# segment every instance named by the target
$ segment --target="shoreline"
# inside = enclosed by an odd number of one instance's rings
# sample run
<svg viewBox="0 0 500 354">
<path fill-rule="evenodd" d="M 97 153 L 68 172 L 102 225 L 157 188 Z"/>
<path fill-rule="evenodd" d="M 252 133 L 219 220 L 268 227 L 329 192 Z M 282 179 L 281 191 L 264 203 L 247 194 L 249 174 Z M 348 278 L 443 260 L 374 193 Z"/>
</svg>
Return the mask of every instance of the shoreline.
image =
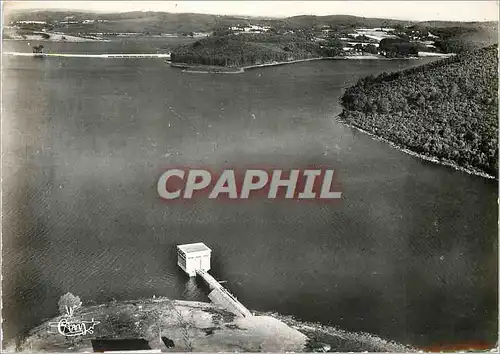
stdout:
<svg viewBox="0 0 500 354">
<path fill-rule="evenodd" d="M 284 315 L 273 312 L 263 312 L 262 314 L 275 318 L 306 335 L 306 336 L 324 339 L 323 335 L 327 337 L 333 337 L 337 339 L 341 339 L 355 345 L 365 345 L 370 348 L 350 348 L 341 351 L 357 352 L 363 349 L 369 349 L 368 352 L 418 352 L 420 349 L 413 346 L 403 344 L 390 340 L 385 339 L 374 334 L 363 332 L 350 332 L 331 325 L 324 325 L 320 323 L 298 320 L 292 315 Z"/>
<path fill-rule="evenodd" d="M 274 62 L 261 64 L 257 64 L 245 66 L 241 67 L 242 71 L 243 72 L 247 70 L 249 70 L 257 68 L 267 67 L 278 66 L 297 63 L 313 61 L 324 60 L 345 60 L 346 58 L 347 57 L 338 56 L 334 57 L 319 57 L 311 58 L 299 59 L 290 61 L 278 62 Z"/>
<path fill-rule="evenodd" d="M 468 168 L 461 166 L 454 162 L 449 160 L 443 160 L 436 157 L 421 154 L 409 149 L 409 148 L 395 143 L 392 141 L 352 124 L 346 122 L 341 119 L 340 116 L 334 118 L 336 122 L 348 127 L 356 130 L 365 134 L 369 136 L 374 140 L 383 142 L 389 145 L 390 147 L 412 156 L 420 159 L 440 165 L 453 168 L 458 171 L 464 172 L 468 174 L 488 179 L 497 180 L 499 179 L 494 176 L 473 168 Z"/>
<path fill-rule="evenodd" d="M 24 41 L 29 42 L 31 41 L 53 43 L 51 42 L 60 43 L 58 42 L 67 43 L 76 43 L 99 42 L 109 42 L 110 40 L 99 38 L 84 37 L 80 36 L 50 33 L 51 37 L 47 38 L 44 38 L 40 35 L 26 35 L 24 39 L 22 36 L 17 37 L 5 38 L 2 40 L 9 41 Z"/>
<path fill-rule="evenodd" d="M 340 352 L 378 351 L 387 352 L 416 352 L 417 348 L 384 339 L 374 334 L 359 332 L 351 332 L 318 323 L 297 320 L 292 316 L 269 312 L 252 311 L 254 316 L 247 318 L 238 317 L 208 302 L 175 300 L 164 297 L 116 301 L 99 304 L 89 304 L 83 306 L 75 312 L 74 319 L 82 321 L 93 319 L 99 322 L 95 328 L 95 334 L 78 338 L 69 342 L 55 330 L 46 331 L 65 318 L 60 315 L 48 319 L 31 329 L 17 345 L 13 339 L 7 343 L 7 347 L 24 351 L 59 350 L 69 350 L 76 351 L 91 350 L 90 340 L 94 338 L 118 338 L 123 337 L 144 338 L 153 349 L 165 349 L 159 336 L 166 335 L 175 343 L 176 352 L 191 349 L 215 352 L 249 351 L 254 352 L 310 352 L 328 348 Z M 189 333 L 184 329 L 189 326 Z"/>
<path fill-rule="evenodd" d="M 183 69 L 182 72 L 189 73 L 219 74 L 239 74 L 251 69 L 285 65 L 303 62 L 323 60 L 333 60 L 344 59 L 344 57 L 319 57 L 315 58 L 310 58 L 294 60 L 290 61 L 278 62 L 274 62 L 259 64 L 250 65 L 239 67 L 233 67 L 193 65 L 189 64 L 181 63 L 170 63 L 170 66 L 176 68 Z"/>
<path fill-rule="evenodd" d="M 181 71 L 186 73 L 209 74 L 239 74 L 252 69 L 286 65 L 304 62 L 324 60 L 389 60 L 387 61 L 396 60 L 416 60 L 433 58 L 440 59 L 448 58 L 449 54 L 440 54 L 442 55 L 413 57 L 399 58 L 389 58 L 378 56 L 369 55 L 351 56 L 318 57 L 279 62 L 273 62 L 261 64 L 257 64 L 238 67 L 209 66 L 181 63 L 170 63 L 171 67 L 182 69 Z"/>
</svg>

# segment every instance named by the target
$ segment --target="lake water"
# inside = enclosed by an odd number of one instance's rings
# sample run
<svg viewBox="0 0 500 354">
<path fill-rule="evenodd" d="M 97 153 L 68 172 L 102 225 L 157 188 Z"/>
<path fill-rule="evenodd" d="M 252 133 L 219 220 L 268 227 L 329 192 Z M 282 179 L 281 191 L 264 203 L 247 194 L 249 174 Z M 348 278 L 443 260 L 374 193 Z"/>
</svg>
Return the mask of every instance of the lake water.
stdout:
<svg viewBox="0 0 500 354">
<path fill-rule="evenodd" d="M 80 296 L 85 303 L 156 296 L 207 301 L 205 291 L 177 268 L 174 245 L 202 241 L 214 250 L 212 275 L 227 282 L 227 287 L 250 309 L 292 314 L 301 319 L 333 325 L 346 330 L 370 332 L 392 340 L 421 347 L 465 343 L 495 344 L 497 335 L 497 183 L 412 157 L 336 122 L 342 91 L 360 77 L 422 64 L 424 60 L 378 61 L 322 61 L 253 70 L 237 75 L 185 74 L 157 59 L 112 59 L 4 57 L 3 176 L 3 297 L 4 333 L 7 340 L 57 314 L 57 298 L 68 290 Z M 316 164 L 334 168 L 343 193 L 342 201 L 332 204 L 258 200 L 230 204 L 204 200 L 171 204 L 160 202 L 155 182 L 167 166 L 194 165 L 219 170 L 227 166 L 276 165 L 287 168 Z M 66 52 L 84 52 L 79 45 L 66 43 Z M 23 42 L 10 42 L 10 46 L 23 46 Z"/>
</svg>

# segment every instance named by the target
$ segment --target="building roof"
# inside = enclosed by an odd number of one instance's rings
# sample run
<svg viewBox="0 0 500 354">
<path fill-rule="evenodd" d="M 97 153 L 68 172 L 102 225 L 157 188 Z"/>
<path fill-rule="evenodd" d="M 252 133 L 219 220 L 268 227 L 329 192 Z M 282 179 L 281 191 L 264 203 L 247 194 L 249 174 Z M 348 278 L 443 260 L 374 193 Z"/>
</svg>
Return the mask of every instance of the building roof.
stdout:
<svg viewBox="0 0 500 354">
<path fill-rule="evenodd" d="M 205 245 L 206 244 L 199 242 L 201 243 L 195 243 L 179 245 L 176 247 L 185 253 L 199 252 L 204 251 L 210 251 L 212 250 Z"/>
</svg>

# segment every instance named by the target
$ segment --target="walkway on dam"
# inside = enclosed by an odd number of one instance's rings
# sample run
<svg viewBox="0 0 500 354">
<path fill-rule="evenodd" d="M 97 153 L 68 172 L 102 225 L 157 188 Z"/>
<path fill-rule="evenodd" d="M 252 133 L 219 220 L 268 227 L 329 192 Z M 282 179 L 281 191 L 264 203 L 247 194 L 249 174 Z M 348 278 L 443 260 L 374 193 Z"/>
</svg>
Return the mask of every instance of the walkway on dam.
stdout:
<svg viewBox="0 0 500 354">
<path fill-rule="evenodd" d="M 16 56 L 21 56 L 36 57 L 34 56 L 43 57 L 59 57 L 82 58 L 159 58 L 170 59 L 170 53 L 147 53 L 141 54 L 129 53 L 118 53 L 114 54 L 110 53 L 98 54 L 89 54 L 67 53 L 40 53 L 18 52 L 4 52 L 3 54 L 7 55 Z"/>
<path fill-rule="evenodd" d="M 209 298 L 215 303 L 219 305 L 238 316 L 245 317 L 249 317 L 253 316 L 251 312 L 242 304 L 226 289 L 214 278 L 206 271 L 201 269 L 197 269 L 196 272 L 206 283 L 212 291 L 209 295 Z"/>
</svg>

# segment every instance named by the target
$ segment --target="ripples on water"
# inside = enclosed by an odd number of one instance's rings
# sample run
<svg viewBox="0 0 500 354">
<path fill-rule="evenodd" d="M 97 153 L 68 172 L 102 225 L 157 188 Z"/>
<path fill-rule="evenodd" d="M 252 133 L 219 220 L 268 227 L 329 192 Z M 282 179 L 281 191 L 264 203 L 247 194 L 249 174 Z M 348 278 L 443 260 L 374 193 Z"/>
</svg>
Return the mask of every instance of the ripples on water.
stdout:
<svg viewBox="0 0 500 354">
<path fill-rule="evenodd" d="M 4 110 L 4 191 L 4 332 L 7 339 L 55 314 L 59 296 L 67 290 L 79 295 L 85 302 L 157 296 L 207 301 L 205 291 L 176 267 L 175 244 L 202 241 L 213 249 L 213 272 L 248 308 L 291 314 L 303 319 L 335 325 L 351 331 L 364 331 L 416 346 L 462 342 L 495 343 L 497 330 L 497 183 L 413 158 L 337 123 L 332 118 L 341 111 L 338 101 L 343 89 L 365 75 L 416 65 L 422 61 L 326 61 L 254 70 L 238 75 L 192 75 L 170 68 L 162 61 L 147 59 L 116 59 L 52 58 L 48 60 L 19 59 L 4 61 Z M 332 205 L 255 200 L 247 203 L 229 204 L 202 200 L 168 206 L 157 199 L 155 182 L 163 170 L 170 165 L 206 166 L 214 169 L 261 164 L 287 168 L 321 164 L 335 168 L 342 186 L 343 202 Z"/>
</svg>

